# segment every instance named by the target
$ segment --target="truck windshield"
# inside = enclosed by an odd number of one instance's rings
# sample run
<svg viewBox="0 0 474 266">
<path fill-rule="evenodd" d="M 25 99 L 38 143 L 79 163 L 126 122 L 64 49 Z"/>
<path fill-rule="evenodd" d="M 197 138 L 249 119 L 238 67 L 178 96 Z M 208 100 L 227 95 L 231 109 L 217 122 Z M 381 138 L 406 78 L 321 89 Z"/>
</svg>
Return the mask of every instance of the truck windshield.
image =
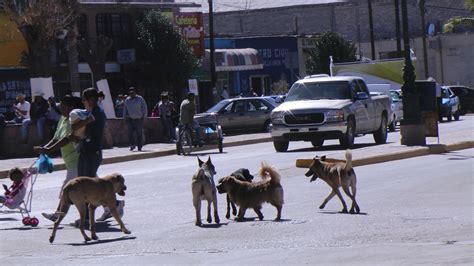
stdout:
<svg viewBox="0 0 474 266">
<path fill-rule="evenodd" d="M 347 81 L 331 81 L 329 82 L 315 82 L 295 83 L 291 88 L 287 96 L 286 101 L 316 100 L 325 99 L 351 99 L 351 90 Z"/>
</svg>

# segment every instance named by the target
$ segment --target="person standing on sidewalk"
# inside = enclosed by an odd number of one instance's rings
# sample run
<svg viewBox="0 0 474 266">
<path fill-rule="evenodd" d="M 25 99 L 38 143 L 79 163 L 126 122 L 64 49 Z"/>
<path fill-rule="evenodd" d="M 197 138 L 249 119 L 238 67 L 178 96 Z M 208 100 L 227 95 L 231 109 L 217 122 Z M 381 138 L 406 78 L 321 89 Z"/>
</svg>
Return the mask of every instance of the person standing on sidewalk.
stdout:
<svg viewBox="0 0 474 266">
<path fill-rule="evenodd" d="M 143 142 L 142 138 L 143 130 L 143 124 L 144 120 L 147 116 L 147 105 L 144 99 L 139 95 L 138 96 L 134 87 L 130 87 L 129 92 L 129 97 L 125 100 L 124 109 L 124 117 L 126 121 L 128 129 L 128 133 L 130 146 L 130 151 L 133 151 L 138 146 L 138 151 L 142 151 Z M 136 140 L 135 137 L 135 133 L 136 135 Z"/>
<path fill-rule="evenodd" d="M 159 112 L 162 123 L 164 127 L 165 134 L 170 142 L 176 142 L 175 130 L 173 124 L 173 122 L 171 116 L 171 108 L 169 100 L 169 97 L 167 92 L 165 92 L 161 94 L 161 100 L 159 104 Z"/>
<path fill-rule="evenodd" d="M 30 123 L 34 122 L 36 123 L 37 135 L 41 144 L 44 140 L 44 135 L 46 116 L 48 112 L 49 105 L 47 101 L 44 99 L 42 94 L 36 95 L 30 109 L 30 119 L 24 119 L 22 122 L 21 132 L 22 142 L 27 144 L 28 139 L 28 135 L 29 127 Z"/>
</svg>

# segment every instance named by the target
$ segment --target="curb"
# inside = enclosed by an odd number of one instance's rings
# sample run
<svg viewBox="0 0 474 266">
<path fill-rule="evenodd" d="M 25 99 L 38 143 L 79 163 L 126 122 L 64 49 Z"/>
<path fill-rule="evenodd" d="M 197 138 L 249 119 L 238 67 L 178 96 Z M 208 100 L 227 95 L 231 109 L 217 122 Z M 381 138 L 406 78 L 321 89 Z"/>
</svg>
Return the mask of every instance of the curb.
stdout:
<svg viewBox="0 0 474 266">
<path fill-rule="evenodd" d="M 424 156 L 432 154 L 441 154 L 464 149 L 474 148 L 474 141 L 466 141 L 462 142 L 456 143 L 446 145 L 440 144 L 429 145 L 425 147 L 420 147 L 412 150 L 392 153 L 370 157 L 367 157 L 353 160 L 353 165 L 354 167 L 374 164 L 417 157 Z M 307 168 L 312 161 L 312 159 L 298 159 L 296 167 L 301 168 Z"/>
<path fill-rule="evenodd" d="M 111 157 L 103 158 L 102 163 L 103 165 L 108 164 L 118 163 L 130 161 L 148 159 L 162 157 L 176 154 L 176 152 L 173 148 L 172 150 L 165 150 L 149 152 L 137 153 L 130 154 Z M 273 139 L 270 137 L 263 138 L 258 138 L 224 143 L 224 152 L 226 147 L 233 147 L 238 146 L 255 144 L 267 142 L 271 141 Z M 206 151 L 210 150 L 217 149 L 217 145 L 207 145 L 200 148 L 193 149 L 193 152 L 197 152 Z M 64 163 L 54 164 L 54 171 L 66 170 L 66 168 Z M 8 174 L 8 170 L 0 171 L 0 179 L 6 178 Z"/>
</svg>

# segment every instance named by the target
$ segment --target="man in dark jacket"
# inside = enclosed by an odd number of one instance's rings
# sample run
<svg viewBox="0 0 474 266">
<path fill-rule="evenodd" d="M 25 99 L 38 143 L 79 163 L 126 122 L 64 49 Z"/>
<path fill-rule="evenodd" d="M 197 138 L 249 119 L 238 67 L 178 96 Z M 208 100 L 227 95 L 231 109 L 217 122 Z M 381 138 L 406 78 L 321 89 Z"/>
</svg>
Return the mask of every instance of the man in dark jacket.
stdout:
<svg viewBox="0 0 474 266">
<path fill-rule="evenodd" d="M 29 126 L 31 122 L 36 122 L 37 132 L 40 142 L 44 142 L 44 135 L 46 115 L 49 107 L 48 102 L 44 99 L 42 95 L 36 95 L 32 104 L 30 108 L 30 119 L 25 119 L 22 121 L 21 136 L 23 142 L 27 142 Z"/>
</svg>

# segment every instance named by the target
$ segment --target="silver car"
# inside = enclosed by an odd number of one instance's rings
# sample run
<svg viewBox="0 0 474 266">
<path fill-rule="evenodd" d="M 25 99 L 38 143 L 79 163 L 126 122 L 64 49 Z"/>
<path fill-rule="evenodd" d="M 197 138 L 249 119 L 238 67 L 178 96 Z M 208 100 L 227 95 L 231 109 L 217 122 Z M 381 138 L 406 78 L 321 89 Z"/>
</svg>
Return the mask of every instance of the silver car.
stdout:
<svg viewBox="0 0 474 266">
<path fill-rule="evenodd" d="M 277 106 L 273 102 L 261 97 L 246 97 L 242 98 L 238 98 L 222 100 L 214 106 L 205 112 L 195 115 L 195 119 L 202 125 L 214 120 L 216 116 L 219 123 L 224 131 L 228 132 L 231 131 L 246 131 L 250 130 L 269 131 L 270 125 L 270 112 Z"/>
</svg>

